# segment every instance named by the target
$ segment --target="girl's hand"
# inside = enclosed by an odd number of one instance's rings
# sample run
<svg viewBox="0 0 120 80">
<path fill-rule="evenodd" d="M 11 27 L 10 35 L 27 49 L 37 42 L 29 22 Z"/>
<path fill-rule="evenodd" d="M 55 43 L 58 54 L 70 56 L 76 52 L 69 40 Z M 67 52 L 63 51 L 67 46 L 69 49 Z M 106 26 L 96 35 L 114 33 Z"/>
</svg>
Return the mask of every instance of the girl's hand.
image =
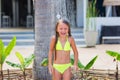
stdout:
<svg viewBox="0 0 120 80">
<path fill-rule="evenodd" d="M 77 65 L 73 65 L 74 70 L 77 71 L 78 70 L 78 66 Z"/>
<path fill-rule="evenodd" d="M 50 74 L 54 73 L 53 72 L 53 66 L 51 65 L 48 66 Z"/>
</svg>

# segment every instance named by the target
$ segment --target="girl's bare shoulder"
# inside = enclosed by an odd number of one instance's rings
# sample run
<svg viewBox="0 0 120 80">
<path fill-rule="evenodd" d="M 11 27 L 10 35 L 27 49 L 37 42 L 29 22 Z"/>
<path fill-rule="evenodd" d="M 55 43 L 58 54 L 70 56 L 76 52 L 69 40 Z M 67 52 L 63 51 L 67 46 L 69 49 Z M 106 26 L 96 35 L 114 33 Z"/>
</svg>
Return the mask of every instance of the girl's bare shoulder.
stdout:
<svg viewBox="0 0 120 80">
<path fill-rule="evenodd" d="M 71 35 L 69 38 L 70 43 L 71 42 L 75 41 L 74 40 L 74 39 Z"/>
<path fill-rule="evenodd" d="M 56 40 L 56 38 L 54 34 L 52 37 L 51 35 L 51 40 L 54 41 Z"/>
</svg>

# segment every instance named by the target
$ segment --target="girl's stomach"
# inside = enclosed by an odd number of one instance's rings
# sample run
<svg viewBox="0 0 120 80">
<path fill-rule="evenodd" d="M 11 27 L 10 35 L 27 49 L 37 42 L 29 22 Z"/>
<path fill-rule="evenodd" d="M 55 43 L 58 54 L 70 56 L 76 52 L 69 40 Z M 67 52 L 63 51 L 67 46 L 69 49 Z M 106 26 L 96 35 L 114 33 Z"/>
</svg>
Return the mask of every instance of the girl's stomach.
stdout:
<svg viewBox="0 0 120 80">
<path fill-rule="evenodd" d="M 70 63 L 70 51 L 56 51 L 56 56 L 54 56 L 55 58 L 54 59 L 54 63 L 57 64 L 63 64 Z"/>
</svg>

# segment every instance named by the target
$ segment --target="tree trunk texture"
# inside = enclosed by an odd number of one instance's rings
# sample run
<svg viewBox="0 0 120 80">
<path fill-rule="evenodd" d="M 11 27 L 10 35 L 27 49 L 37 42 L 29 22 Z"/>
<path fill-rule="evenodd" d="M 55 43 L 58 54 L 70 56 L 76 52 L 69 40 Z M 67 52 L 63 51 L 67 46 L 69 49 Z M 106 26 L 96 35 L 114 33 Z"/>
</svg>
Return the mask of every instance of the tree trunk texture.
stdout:
<svg viewBox="0 0 120 80">
<path fill-rule="evenodd" d="M 67 13 L 67 16 L 69 20 L 72 27 L 76 27 L 76 0 L 66 0 Z"/>
<path fill-rule="evenodd" d="M 35 0 L 35 46 L 34 50 L 35 58 L 33 66 L 33 73 L 34 77 L 33 75 L 34 80 L 51 80 L 51 76 L 49 75 L 48 68 L 46 67 L 42 67 L 40 64 L 43 59 L 48 56 L 48 54 L 50 39 L 51 35 L 53 35 L 54 31 L 54 8 L 53 1 L 51 0 Z"/>
<path fill-rule="evenodd" d="M 75 19 L 76 15 L 76 0 L 55 0 L 55 16 L 59 15 L 62 17 L 60 18 L 67 19 L 69 21 L 72 27 L 76 27 L 76 17 Z M 56 17 L 56 19 L 57 19 L 57 18 Z"/>
</svg>

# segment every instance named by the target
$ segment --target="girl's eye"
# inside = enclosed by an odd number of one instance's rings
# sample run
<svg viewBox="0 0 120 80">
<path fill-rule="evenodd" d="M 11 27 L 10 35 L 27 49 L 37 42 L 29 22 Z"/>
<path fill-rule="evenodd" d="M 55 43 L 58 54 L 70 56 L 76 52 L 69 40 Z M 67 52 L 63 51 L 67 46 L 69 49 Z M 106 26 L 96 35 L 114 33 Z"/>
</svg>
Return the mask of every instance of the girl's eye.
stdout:
<svg viewBox="0 0 120 80">
<path fill-rule="evenodd" d="M 64 30 L 67 30 L 67 28 L 64 28 Z"/>
<path fill-rule="evenodd" d="M 62 30 L 62 28 L 59 29 Z"/>
</svg>

